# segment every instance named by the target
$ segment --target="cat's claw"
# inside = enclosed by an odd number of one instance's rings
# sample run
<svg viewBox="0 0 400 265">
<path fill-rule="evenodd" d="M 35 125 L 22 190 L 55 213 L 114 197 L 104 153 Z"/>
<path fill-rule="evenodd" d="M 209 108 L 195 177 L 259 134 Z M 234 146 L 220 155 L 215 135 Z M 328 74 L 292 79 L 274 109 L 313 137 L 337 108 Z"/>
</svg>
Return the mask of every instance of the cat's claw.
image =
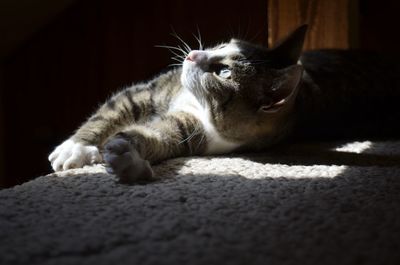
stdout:
<svg viewBox="0 0 400 265">
<path fill-rule="evenodd" d="M 116 137 L 110 139 L 104 146 L 104 152 L 103 157 L 106 164 L 106 169 L 109 174 L 114 174 L 118 177 L 121 182 L 126 183 L 132 183 L 145 180 L 146 181 L 153 179 L 153 172 L 149 163 L 149 162 L 141 158 L 139 154 L 131 145 L 129 141 L 121 137 Z"/>
<path fill-rule="evenodd" d="M 101 156 L 97 147 L 95 146 L 89 146 L 74 142 L 74 141 L 70 139 L 65 141 L 60 145 L 50 154 L 48 158 L 54 171 L 59 171 L 82 167 L 85 165 L 89 165 L 101 162 Z"/>
</svg>

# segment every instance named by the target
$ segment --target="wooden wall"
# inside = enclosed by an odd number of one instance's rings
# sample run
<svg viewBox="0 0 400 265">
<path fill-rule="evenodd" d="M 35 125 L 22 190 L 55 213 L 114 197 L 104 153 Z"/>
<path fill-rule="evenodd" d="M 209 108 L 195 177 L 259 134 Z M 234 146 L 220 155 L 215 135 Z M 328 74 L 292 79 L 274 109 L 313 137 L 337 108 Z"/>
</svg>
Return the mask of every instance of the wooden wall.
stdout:
<svg viewBox="0 0 400 265">
<path fill-rule="evenodd" d="M 357 46 L 358 34 L 358 1 L 354 0 L 317 1 L 303 0 L 269 0 L 268 7 L 269 37 L 269 45 L 273 45 L 290 31 L 302 24 L 309 24 L 308 33 L 305 40 L 304 49 L 306 50 L 322 48 L 340 48 L 344 49 Z"/>
<path fill-rule="evenodd" d="M 398 24 L 398 10 L 400 10 L 400 1 L 394 0 L 379 1 L 377 0 L 337 0 L 333 1 L 317 0 L 268 0 L 269 46 L 273 45 L 281 38 L 298 26 L 305 23 L 309 25 L 309 29 L 306 38 L 304 48 L 305 50 L 322 48 L 357 48 L 367 50 L 372 50 L 386 53 L 399 54 L 399 49 L 400 35 L 397 30 Z"/>
</svg>

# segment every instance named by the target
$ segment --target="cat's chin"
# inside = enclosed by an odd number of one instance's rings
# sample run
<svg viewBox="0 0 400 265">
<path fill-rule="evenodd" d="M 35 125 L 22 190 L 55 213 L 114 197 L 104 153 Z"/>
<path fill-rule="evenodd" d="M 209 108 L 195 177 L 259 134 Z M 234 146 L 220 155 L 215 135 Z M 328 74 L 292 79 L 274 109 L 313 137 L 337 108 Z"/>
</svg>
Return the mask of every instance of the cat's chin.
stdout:
<svg viewBox="0 0 400 265">
<path fill-rule="evenodd" d="M 187 60 L 186 59 L 183 63 L 181 75 L 181 82 L 183 86 L 187 88 L 191 88 L 192 86 L 198 82 L 199 71 L 200 71 L 196 66 L 194 62 Z"/>
</svg>

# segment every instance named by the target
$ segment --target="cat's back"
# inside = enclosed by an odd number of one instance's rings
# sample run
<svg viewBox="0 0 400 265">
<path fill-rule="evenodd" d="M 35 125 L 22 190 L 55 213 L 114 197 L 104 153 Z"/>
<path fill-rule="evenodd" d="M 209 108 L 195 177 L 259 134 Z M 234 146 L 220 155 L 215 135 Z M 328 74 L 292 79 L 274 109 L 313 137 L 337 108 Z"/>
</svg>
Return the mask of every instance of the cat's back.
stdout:
<svg viewBox="0 0 400 265">
<path fill-rule="evenodd" d="M 303 120 L 308 120 L 310 124 L 314 123 L 325 126 L 333 125 L 337 127 L 389 119 L 393 117 L 400 117 L 400 111 L 398 107 L 398 102 L 400 98 L 400 61 L 395 57 L 372 52 L 355 50 L 316 50 L 303 53 L 300 60 L 305 70 L 303 80 L 298 99 L 298 110 Z"/>
<path fill-rule="evenodd" d="M 180 79 L 181 73 L 181 68 L 173 68 L 160 74 L 151 80 L 140 85 L 135 87 L 134 89 L 144 90 L 148 92 L 150 95 L 153 106 L 157 111 L 155 112 L 161 113 L 166 111 L 170 103 L 181 91 L 182 87 Z"/>
<path fill-rule="evenodd" d="M 398 58 L 373 52 L 354 50 L 316 50 L 303 53 L 300 60 L 306 71 L 309 77 L 323 92 L 328 93 L 332 92 L 336 98 L 342 94 L 348 98 L 353 96 L 360 97 L 362 92 L 366 97 L 371 96 L 386 97 L 386 93 L 398 93 L 400 89 L 400 62 Z"/>
<path fill-rule="evenodd" d="M 157 87 L 160 89 L 165 89 L 165 88 L 169 89 L 173 89 L 178 88 L 181 86 L 180 78 L 182 70 L 181 68 L 175 68 L 167 70 L 166 70 L 161 73 L 150 82 L 152 86 Z"/>
</svg>

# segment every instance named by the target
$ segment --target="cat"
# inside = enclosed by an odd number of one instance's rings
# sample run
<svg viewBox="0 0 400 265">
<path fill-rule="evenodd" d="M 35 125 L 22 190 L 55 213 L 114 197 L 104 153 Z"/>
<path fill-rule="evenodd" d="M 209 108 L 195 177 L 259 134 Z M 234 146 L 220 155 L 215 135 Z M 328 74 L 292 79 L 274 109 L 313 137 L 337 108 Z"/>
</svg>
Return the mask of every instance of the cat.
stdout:
<svg viewBox="0 0 400 265">
<path fill-rule="evenodd" d="M 182 156 L 226 154 L 235 151 L 258 151 L 281 142 L 291 136 L 332 133 L 338 128 L 348 129 L 354 121 L 368 119 L 373 116 L 387 109 L 386 116 L 396 111 L 396 104 L 390 105 L 387 100 L 399 95 L 400 85 L 396 77 L 400 73 L 398 65 L 381 62 L 379 57 L 350 51 L 312 51 L 301 53 L 308 26 L 304 25 L 295 30 L 273 48 L 268 48 L 237 39 L 208 49 L 188 50 L 183 59 L 182 65 L 156 77 L 151 81 L 131 86 L 114 95 L 69 138 L 56 148 L 49 157 L 53 170 L 58 171 L 104 162 L 108 173 L 116 175 L 122 183 L 131 183 L 154 178 L 151 165 L 169 158 Z"/>
</svg>

